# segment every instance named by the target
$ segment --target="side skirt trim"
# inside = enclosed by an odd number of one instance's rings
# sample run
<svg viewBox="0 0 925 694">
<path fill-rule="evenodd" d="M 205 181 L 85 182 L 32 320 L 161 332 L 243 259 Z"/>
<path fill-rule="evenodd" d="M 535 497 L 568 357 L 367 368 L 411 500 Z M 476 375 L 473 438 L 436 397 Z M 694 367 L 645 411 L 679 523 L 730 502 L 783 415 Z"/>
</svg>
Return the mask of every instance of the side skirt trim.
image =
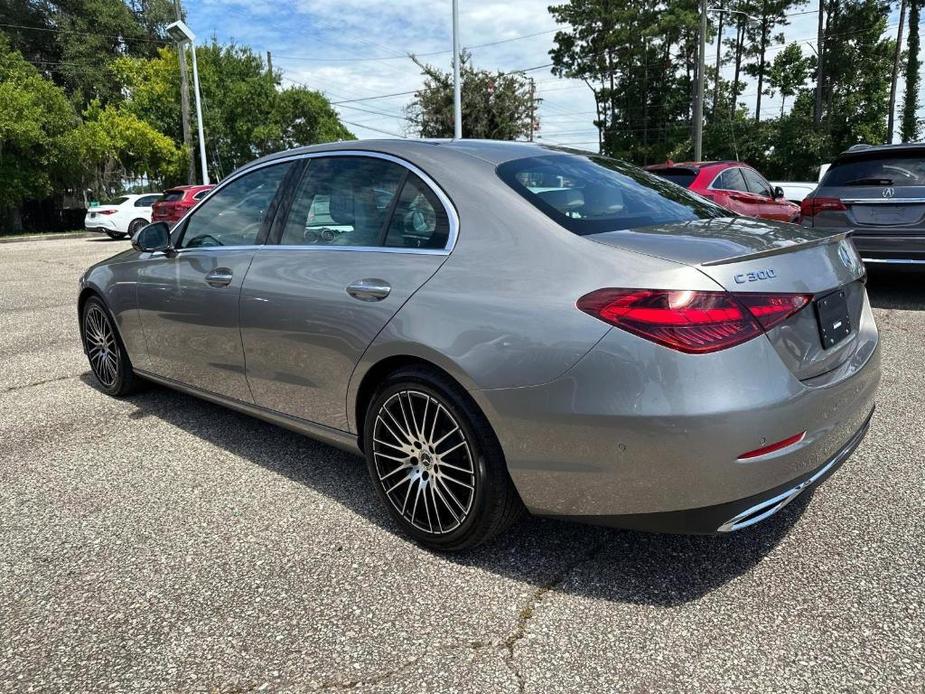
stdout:
<svg viewBox="0 0 925 694">
<path fill-rule="evenodd" d="M 136 368 L 135 373 L 144 378 L 164 386 L 243 413 L 323 442 L 355 455 L 362 455 L 358 443 L 356 435 L 317 423 L 283 414 L 257 405 L 219 395 L 167 378 Z"/>
</svg>

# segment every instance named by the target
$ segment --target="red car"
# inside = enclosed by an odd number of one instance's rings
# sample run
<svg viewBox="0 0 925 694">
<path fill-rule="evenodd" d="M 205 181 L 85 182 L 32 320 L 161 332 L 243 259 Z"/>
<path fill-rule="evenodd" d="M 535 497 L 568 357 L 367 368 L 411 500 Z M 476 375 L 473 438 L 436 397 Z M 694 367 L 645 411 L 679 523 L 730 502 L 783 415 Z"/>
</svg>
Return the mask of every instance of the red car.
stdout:
<svg viewBox="0 0 925 694">
<path fill-rule="evenodd" d="M 162 198 L 152 206 L 151 222 L 166 222 L 171 226 L 177 223 L 180 219 L 215 187 L 214 185 L 188 185 L 184 186 L 178 186 L 164 191 Z"/>
<path fill-rule="evenodd" d="M 800 214 L 800 207 L 784 198 L 783 190 L 772 187 L 764 177 L 749 165 L 736 161 L 694 162 L 677 163 L 669 161 L 663 164 L 647 166 L 646 170 L 689 189 L 738 214 L 766 219 L 788 222 L 798 222 Z"/>
</svg>

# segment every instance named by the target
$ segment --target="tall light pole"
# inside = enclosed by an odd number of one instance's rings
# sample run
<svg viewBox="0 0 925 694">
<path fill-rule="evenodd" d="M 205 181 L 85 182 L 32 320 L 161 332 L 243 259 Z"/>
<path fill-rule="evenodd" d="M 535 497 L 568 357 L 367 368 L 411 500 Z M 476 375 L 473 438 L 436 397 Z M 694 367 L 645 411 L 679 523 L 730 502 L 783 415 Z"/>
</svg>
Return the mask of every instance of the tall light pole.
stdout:
<svg viewBox="0 0 925 694">
<path fill-rule="evenodd" d="M 452 0 L 453 57 L 454 101 L 454 139 L 462 139 L 461 89 L 460 78 L 460 56 L 459 33 L 458 0 Z"/>
<path fill-rule="evenodd" d="M 177 41 L 177 47 L 180 77 L 181 121 L 184 144 L 187 154 L 187 183 L 191 185 L 195 183 L 195 160 L 193 155 L 192 138 L 190 126 L 189 89 L 185 49 L 186 41 Z M 180 0 L 174 0 L 177 21 L 182 21 L 182 12 Z"/>
<path fill-rule="evenodd" d="M 702 161 L 703 110 L 705 71 L 705 56 L 707 21 L 707 0 L 700 0 L 700 24 L 698 48 L 698 64 L 697 87 L 694 115 L 694 161 Z"/>
<path fill-rule="evenodd" d="M 202 179 L 204 185 L 210 184 L 206 154 L 200 93 L 200 87 L 195 42 L 195 35 L 183 21 L 178 21 L 169 25 L 166 29 L 168 36 L 179 42 L 185 41 L 189 42 L 192 56 L 192 63 L 195 100 Z"/>
</svg>

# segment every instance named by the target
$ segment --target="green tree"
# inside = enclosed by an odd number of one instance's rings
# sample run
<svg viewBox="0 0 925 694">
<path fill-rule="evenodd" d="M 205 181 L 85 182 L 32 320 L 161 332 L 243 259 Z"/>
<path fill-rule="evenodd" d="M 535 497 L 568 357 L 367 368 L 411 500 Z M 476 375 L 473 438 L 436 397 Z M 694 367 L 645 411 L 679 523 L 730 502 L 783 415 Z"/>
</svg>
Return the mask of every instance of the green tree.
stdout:
<svg viewBox="0 0 925 694">
<path fill-rule="evenodd" d="M 919 0 L 909 0 L 909 28 L 907 48 L 907 58 L 905 74 L 905 87 L 900 130 L 902 142 L 916 141 L 919 136 L 919 121 L 918 117 L 920 70 L 920 61 L 919 56 L 920 44 L 919 33 L 920 7 Z"/>
<path fill-rule="evenodd" d="M 776 55 L 768 70 L 768 87 L 764 92 L 769 96 L 773 97 L 776 91 L 780 92 L 782 98 L 780 115 L 784 115 L 787 98 L 795 95 L 799 89 L 804 86 L 810 74 L 811 62 L 804 56 L 798 43 L 790 43 Z"/>
<path fill-rule="evenodd" d="M 155 181 L 179 177 L 183 160 L 182 151 L 173 140 L 134 115 L 112 105 L 102 107 L 94 100 L 84 113 L 82 123 L 64 137 L 66 149 L 71 160 L 71 167 L 82 187 L 90 187 L 98 196 L 109 197 L 121 191 L 124 179 L 143 175 Z"/>
<path fill-rule="evenodd" d="M 796 2 L 792 0 L 753 0 L 744 5 L 744 11 L 751 13 L 760 21 L 747 24 L 746 34 L 752 45 L 747 51 L 755 56 L 756 61 L 745 66 L 745 73 L 757 79 L 757 86 L 755 112 L 755 121 L 761 120 L 761 108 L 762 96 L 766 93 L 765 80 L 768 66 L 767 61 L 767 49 L 774 44 L 784 43 L 784 34 L 775 30 L 788 24 L 787 13 L 792 9 L 803 5 L 806 1 Z"/>
<path fill-rule="evenodd" d="M 281 87 L 279 74 L 269 74 L 261 58 L 248 48 L 234 45 L 223 46 L 213 41 L 197 48 L 207 152 L 212 179 L 220 179 L 236 168 L 259 156 L 289 147 L 354 138 L 343 125 L 327 99 L 321 94 L 301 86 Z M 124 109 L 177 141 L 182 143 L 178 58 L 175 48 L 161 48 L 153 59 L 124 58 L 116 62 L 114 70 L 125 97 Z"/>
<path fill-rule="evenodd" d="M 18 207 L 25 199 L 46 197 L 54 191 L 56 184 L 63 185 L 68 178 L 63 166 L 65 156 L 63 139 L 77 124 L 76 114 L 62 90 L 44 77 L 16 51 L 12 50 L 4 38 L 0 38 L 0 102 L 3 106 L 0 110 L 0 221 L 5 229 L 17 230 L 22 225 Z"/>
<path fill-rule="evenodd" d="M 521 73 L 493 72 L 475 69 L 471 63 L 471 56 L 464 51 L 460 58 L 461 102 L 463 137 L 474 138 L 512 140 L 530 135 L 535 128 L 535 107 L 530 81 Z M 405 109 L 412 128 L 421 137 L 452 137 L 454 133 L 453 82 L 452 72 L 445 72 L 437 67 L 425 64 L 415 59 L 424 77 L 424 87 L 415 93 L 413 102 Z"/>
<path fill-rule="evenodd" d="M 664 159 L 689 137 L 699 24 L 698 3 L 694 0 L 659 3 L 642 0 L 614 3 L 607 0 L 571 0 L 548 8 L 557 22 L 568 27 L 555 35 L 555 46 L 551 52 L 554 75 L 584 80 L 595 96 L 597 115 L 594 123 L 599 128 L 602 152 L 643 163 Z"/>
</svg>

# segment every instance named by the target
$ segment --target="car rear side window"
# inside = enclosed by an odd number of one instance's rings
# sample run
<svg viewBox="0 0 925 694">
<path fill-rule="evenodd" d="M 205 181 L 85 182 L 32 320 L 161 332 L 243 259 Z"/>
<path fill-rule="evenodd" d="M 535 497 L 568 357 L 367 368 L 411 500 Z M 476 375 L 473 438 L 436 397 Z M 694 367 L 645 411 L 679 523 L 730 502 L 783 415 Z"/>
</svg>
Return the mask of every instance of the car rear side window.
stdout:
<svg viewBox="0 0 925 694">
<path fill-rule="evenodd" d="M 185 248 L 224 246 L 245 246 L 255 244 L 277 191 L 292 163 L 288 162 L 263 167 L 242 175 L 221 188 L 209 199 L 196 208 L 187 221 L 179 246 Z"/>
<path fill-rule="evenodd" d="M 712 185 L 713 189 L 738 191 L 743 192 L 748 192 L 748 188 L 740 168 L 736 167 L 727 169 L 721 172 Z"/>
<path fill-rule="evenodd" d="M 925 151 L 919 153 L 868 155 L 834 162 L 823 178 L 820 187 L 860 186 L 925 186 Z"/>
<path fill-rule="evenodd" d="M 655 169 L 650 172 L 654 174 L 681 186 L 687 188 L 693 183 L 697 176 L 697 171 L 678 167 L 667 169 Z"/>
<path fill-rule="evenodd" d="M 583 235 L 662 224 L 728 216 L 728 211 L 688 191 L 634 166 L 604 157 L 569 154 L 553 154 L 509 161 L 499 166 L 496 171 L 501 179 L 557 223 L 576 234 Z"/>
<path fill-rule="evenodd" d="M 403 166 L 380 158 L 350 156 L 310 158 L 308 168 L 299 186 L 280 240 L 280 245 L 343 246 L 380 246 L 383 230 L 407 171 Z"/>
<path fill-rule="evenodd" d="M 407 248 L 444 249 L 448 243 L 450 225 L 447 214 L 443 206 L 432 190 L 415 174 L 409 173 L 390 221 L 385 246 Z"/>
<path fill-rule="evenodd" d="M 150 207 L 153 203 L 158 201 L 162 197 L 159 195 L 149 195 L 137 199 L 134 204 L 135 207 Z"/>
</svg>

